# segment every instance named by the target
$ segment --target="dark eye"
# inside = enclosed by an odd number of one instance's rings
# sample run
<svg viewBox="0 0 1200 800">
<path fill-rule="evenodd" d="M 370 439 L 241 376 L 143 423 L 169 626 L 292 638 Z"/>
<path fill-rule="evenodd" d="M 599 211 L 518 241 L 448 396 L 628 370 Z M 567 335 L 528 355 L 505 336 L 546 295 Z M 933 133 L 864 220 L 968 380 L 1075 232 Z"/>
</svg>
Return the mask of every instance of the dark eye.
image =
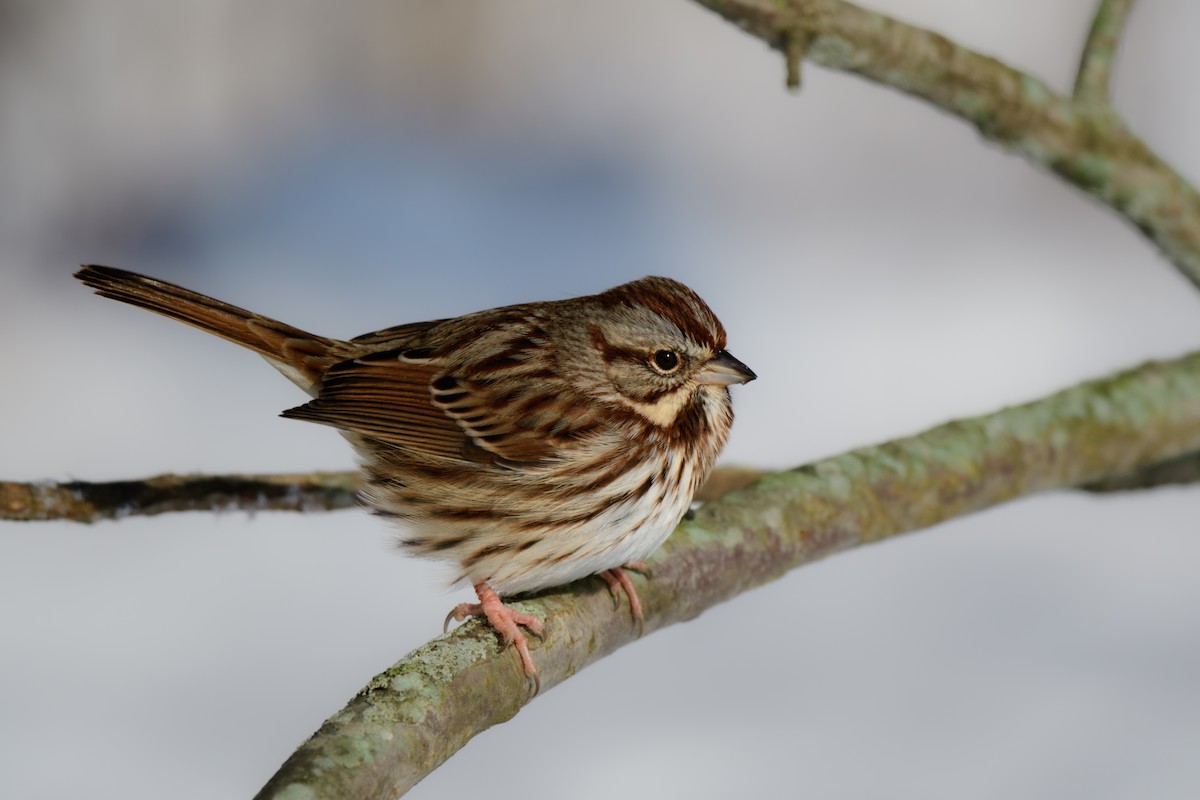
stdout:
<svg viewBox="0 0 1200 800">
<path fill-rule="evenodd" d="M 675 371 L 679 366 L 679 357 L 673 350 L 662 349 L 655 352 L 653 356 L 653 364 L 661 373 L 668 374 Z"/>
</svg>

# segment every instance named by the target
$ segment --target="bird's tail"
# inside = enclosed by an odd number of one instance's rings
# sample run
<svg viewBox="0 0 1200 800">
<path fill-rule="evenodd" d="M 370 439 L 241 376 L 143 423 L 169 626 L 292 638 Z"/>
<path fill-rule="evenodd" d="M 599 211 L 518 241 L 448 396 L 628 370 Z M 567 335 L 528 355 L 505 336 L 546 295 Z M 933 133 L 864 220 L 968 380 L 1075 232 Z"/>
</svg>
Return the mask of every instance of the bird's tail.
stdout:
<svg viewBox="0 0 1200 800">
<path fill-rule="evenodd" d="M 104 266 L 84 265 L 74 276 L 103 296 L 147 309 L 193 326 L 245 347 L 261 355 L 286 376 L 307 391 L 312 391 L 327 368 L 342 358 L 343 342 L 314 335 L 294 327 L 170 283 L 128 271 Z"/>
</svg>

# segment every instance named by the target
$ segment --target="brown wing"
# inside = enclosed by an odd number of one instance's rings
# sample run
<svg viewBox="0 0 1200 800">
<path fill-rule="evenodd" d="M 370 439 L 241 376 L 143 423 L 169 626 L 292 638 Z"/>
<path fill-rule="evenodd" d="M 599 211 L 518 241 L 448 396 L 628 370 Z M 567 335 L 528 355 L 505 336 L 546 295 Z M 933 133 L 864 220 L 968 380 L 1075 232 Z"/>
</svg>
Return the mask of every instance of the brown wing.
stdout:
<svg viewBox="0 0 1200 800">
<path fill-rule="evenodd" d="M 599 427 L 594 405 L 560 374 L 554 357 L 553 343 L 533 318 L 516 324 L 498 325 L 484 332 L 469 347 L 463 348 L 431 383 L 433 404 L 459 424 L 475 446 L 505 461 L 518 463 L 537 462 L 563 453 Z"/>
<path fill-rule="evenodd" d="M 385 442 L 437 456 L 462 459 L 469 441 L 461 426 L 433 404 L 430 385 L 439 368 L 424 359 L 407 359 L 403 351 L 390 351 L 370 355 L 336 364 L 324 376 L 317 398 L 304 405 L 283 412 L 282 416 L 329 425 Z"/>
<path fill-rule="evenodd" d="M 555 442 L 545 436 L 543 432 L 528 424 L 526 405 L 535 398 L 518 388 L 506 388 L 457 375 L 445 374 L 433 380 L 432 402 L 445 416 L 457 425 L 476 447 L 506 461 L 518 463 L 536 462 L 552 456 L 557 450 Z"/>
<path fill-rule="evenodd" d="M 407 346 L 374 353 L 334 365 L 324 376 L 316 400 L 284 412 L 285 417 L 321 423 L 431 455 L 459 459 L 497 458 L 512 463 L 536 462 L 552 457 L 596 428 L 594 408 L 559 376 L 553 362 L 550 342 L 535 320 L 508 308 L 484 320 L 455 320 L 435 331 L 410 325 L 359 337 L 354 342 L 386 344 L 395 337 L 408 339 Z"/>
</svg>

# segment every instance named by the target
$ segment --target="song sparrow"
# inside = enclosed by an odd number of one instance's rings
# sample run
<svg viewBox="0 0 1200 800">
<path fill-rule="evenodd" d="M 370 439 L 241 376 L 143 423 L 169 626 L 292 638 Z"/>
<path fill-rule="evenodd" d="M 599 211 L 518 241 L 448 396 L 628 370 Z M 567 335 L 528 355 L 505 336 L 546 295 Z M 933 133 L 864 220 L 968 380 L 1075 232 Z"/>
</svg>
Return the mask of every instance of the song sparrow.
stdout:
<svg viewBox="0 0 1200 800">
<path fill-rule="evenodd" d="M 456 562 L 480 602 L 460 605 L 450 615 L 458 620 L 481 614 L 519 654 L 526 675 L 537 685 L 537 672 L 520 625 L 541 636 L 542 621 L 504 605 L 500 597 L 561 585 L 596 573 L 626 592 L 639 626 L 642 606 L 623 566 L 633 566 L 657 549 L 677 524 L 725 443 L 732 419 L 729 385 L 754 380 L 756 374 L 724 350 L 727 334 L 700 296 L 676 280 L 650 276 L 592 296 L 503 307 L 449 319 L 400 325 L 345 341 L 315 335 L 157 279 L 109 267 L 85 266 L 75 275 L 99 294 L 171 317 L 253 350 L 315 399 L 281 415 L 333 426 L 343 432 L 362 460 L 364 502 L 377 513 L 404 522 L 403 548 L 420 556 Z"/>
</svg>

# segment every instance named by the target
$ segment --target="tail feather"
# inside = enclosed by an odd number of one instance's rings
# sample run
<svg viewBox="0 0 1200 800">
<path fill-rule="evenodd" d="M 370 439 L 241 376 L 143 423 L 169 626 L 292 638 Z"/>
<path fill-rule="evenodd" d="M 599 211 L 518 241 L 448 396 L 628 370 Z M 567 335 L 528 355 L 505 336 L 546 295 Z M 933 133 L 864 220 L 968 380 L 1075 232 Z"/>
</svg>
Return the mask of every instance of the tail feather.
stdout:
<svg viewBox="0 0 1200 800">
<path fill-rule="evenodd" d="M 95 265 L 84 265 L 74 276 L 102 296 L 140 307 L 185 323 L 257 352 L 288 377 L 307 391 L 311 391 L 327 368 L 343 358 L 338 354 L 346 347 L 342 341 L 317 336 L 294 327 L 170 283 L 125 270 Z"/>
</svg>

